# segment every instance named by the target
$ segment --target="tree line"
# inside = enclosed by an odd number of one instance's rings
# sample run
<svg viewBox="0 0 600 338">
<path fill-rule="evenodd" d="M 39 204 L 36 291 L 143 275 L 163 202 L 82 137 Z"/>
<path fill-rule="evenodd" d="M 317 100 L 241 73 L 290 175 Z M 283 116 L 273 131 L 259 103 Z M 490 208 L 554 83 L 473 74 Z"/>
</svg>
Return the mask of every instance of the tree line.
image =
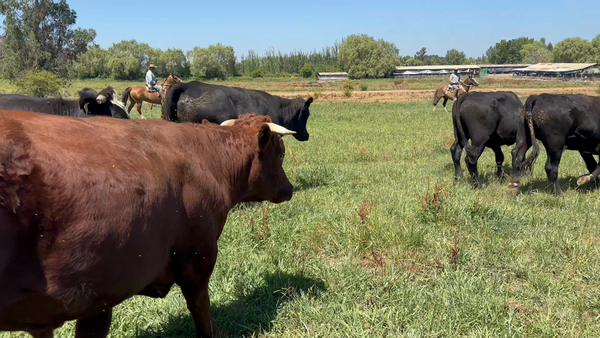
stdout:
<svg viewBox="0 0 600 338">
<path fill-rule="evenodd" d="M 0 41 L 0 76 L 10 79 L 19 79 L 31 70 L 52 72 L 62 78 L 111 78 L 121 80 L 141 80 L 150 63 L 157 65 L 156 75 L 161 78 L 173 73 L 182 78 L 212 79 L 243 75 L 252 77 L 291 76 L 315 77 L 319 72 L 346 71 L 351 78 L 379 78 L 391 76 L 395 66 L 478 64 L 503 64 L 553 62 L 600 62 L 600 34 L 590 41 L 578 37 L 564 39 L 554 46 L 543 38 L 537 40 L 525 37 L 501 41 L 492 46 L 480 57 L 470 58 L 457 49 L 448 50 L 445 55 L 429 55 L 425 46 L 413 55 L 402 56 L 394 43 L 363 34 L 347 36 L 333 45 L 309 52 L 297 51 L 284 53 L 273 48 L 260 55 L 252 49 L 238 58 L 233 47 L 220 44 L 194 48 L 189 51 L 174 48 L 162 50 L 134 40 L 124 40 L 104 49 L 94 43 L 96 32 L 92 29 L 74 29 L 77 15 L 64 0 L 5 0 L 0 2 L 0 14 L 4 16 L 4 33 Z"/>
</svg>

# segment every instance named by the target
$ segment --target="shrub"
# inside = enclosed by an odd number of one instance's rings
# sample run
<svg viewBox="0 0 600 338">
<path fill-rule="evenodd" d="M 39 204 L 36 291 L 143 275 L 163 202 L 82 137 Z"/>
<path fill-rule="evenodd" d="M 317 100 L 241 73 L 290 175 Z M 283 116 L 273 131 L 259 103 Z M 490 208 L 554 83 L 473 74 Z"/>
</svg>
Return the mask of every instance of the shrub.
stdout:
<svg viewBox="0 0 600 338">
<path fill-rule="evenodd" d="M 252 78 L 263 78 L 272 77 L 275 75 L 262 68 L 259 68 L 252 72 L 251 75 Z"/>
<path fill-rule="evenodd" d="M 22 93 L 36 97 L 45 97 L 49 95 L 58 95 L 62 84 L 61 80 L 57 75 L 45 70 L 39 71 L 33 70 L 31 71 L 27 71 L 23 78 L 16 80 L 16 85 Z"/>
<path fill-rule="evenodd" d="M 300 71 L 300 75 L 304 78 L 312 78 L 314 74 L 314 70 L 311 64 L 304 64 Z"/>
<path fill-rule="evenodd" d="M 352 90 L 348 89 L 346 89 L 343 91 L 345 96 L 349 98 L 350 97 L 352 96 Z"/>
<path fill-rule="evenodd" d="M 350 80 L 344 80 L 342 85 L 344 90 L 348 90 L 352 91 L 354 89 L 354 85 L 352 81 Z"/>
<path fill-rule="evenodd" d="M 364 83 L 361 83 L 360 86 L 360 90 L 363 91 L 367 91 L 368 89 L 368 85 Z"/>
<path fill-rule="evenodd" d="M 313 97 L 315 100 L 319 99 L 319 98 L 322 94 L 322 92 L 321 91 L 317 91 L 313 93 Z"/>
</svg>

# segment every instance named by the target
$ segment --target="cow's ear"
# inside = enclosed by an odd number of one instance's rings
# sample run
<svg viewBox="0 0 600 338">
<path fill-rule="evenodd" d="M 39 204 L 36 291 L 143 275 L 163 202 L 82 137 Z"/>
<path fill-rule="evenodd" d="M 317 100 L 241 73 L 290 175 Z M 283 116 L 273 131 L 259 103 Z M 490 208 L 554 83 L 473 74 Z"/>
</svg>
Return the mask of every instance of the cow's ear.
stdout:
<svg viewBox="0 0 600 338">
<path fill-rule="evenodd" d="M 271 137 L 271 133 L 272 133 L 269 126 L 265 124 L 265 125 L 262 126 L 257 134 L 260 148 L 265 148 L 267 145 Z"/>
<path fill-rule="evenodd" d="M 313 98 L 312 97 L 308 97 L 310 98 L 305 102 L 304 108 L 308 108 L 311 104 L 313 102 Z"/>
</svg>

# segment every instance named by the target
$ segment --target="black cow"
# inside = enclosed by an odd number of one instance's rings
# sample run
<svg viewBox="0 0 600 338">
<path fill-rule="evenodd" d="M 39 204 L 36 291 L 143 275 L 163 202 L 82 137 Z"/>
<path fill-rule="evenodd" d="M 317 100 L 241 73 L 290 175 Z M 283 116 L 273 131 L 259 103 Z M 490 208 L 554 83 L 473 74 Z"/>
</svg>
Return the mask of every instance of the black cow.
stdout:
<svg viewBox="0 0 600 338">
<path fill-rule="evenodd" d="M 309 137 L 306 127 L 310 113 L 309 106 L 314 101 L 312 97 L 305 101 L 299 98 L 291 100 L 269 94 L 262 91 L 241 89 L 242 88 L 208 84 L 196 81 L 177 84 L 170 88 L 165 97 L 162 108 L 162 119 L 172 121 L 201 123 L 204 118 L 213 123 L 221 123 L 230 119 L 237 119 L 241 114 L 252 113 L 270 116 L 273 122 L 295 132 L 294 137 L 300 141 L 307 141 Z"/>
<path fill-rule="evenodd" d="M 516 139 L 519 112 L 524 106 L 514 92 L 472 92 L 461 95 L 453 106 L 453 120 L 455 141 L 451 148 L 451 152 L 455 168 L 455 179 L 462 177 L 462 171 L 460 163 L 463 147 L 466 152 L 465 162 L 472 178 L 480 185 L 481 181 L 477 167 L 477 162 L 485 147 L 491 148 L 495 153 L 497 169 L 496 174 L 500 178 L 503 173 L 504 154 L 501 149 L 501 145 L 512 145 Z M 467 142 L 471 139 L 471 145 Z"/>
<path fill-rule="evenodd" d="M 116 93 L 112 87 L 108 87 L 99 93 L 92 89 L 85 88 L 79 92 L 79 100 L 67 100 L 60 98 L 39 98 L 16 94 L 6 94 L 0 95 L 0 109 L 5 110 L 28 111 L 56 115 L 76 117 L 105 116 L 110 116 L 118 118 L 129 119 L 129 116 L 125 108 L 117 98 Z"/>
<path fill-rule="evenodd" d="M 532 95 L 527 99 L 524 112 L 520 117 L 516 145 L 512 152 L 513 160 L 513 181 L 510 186 L 518 192 L 522 173 L 530 170 L 539 154 L 539 147 L 535 139 L 540 140 L 546 149 L 547 157 L 545 168 L 548 179 L 554 186 L 555 195 L 563 195 L 557 179 L 560 160 L 564 149 L 577 150 L 583 159 L 590 174 L 579 178 L 576 184 L 581 185 L 596 180 L 600 172 L 600 168 L 592 155 L 600 155 L 600 98 L 586 95 L 573 94 L 569 95 L 559 95 L 543 94 L 541 95 Z M 526 152 L 533 145 L 532 154 L 525 159 Z"/>
</svg>

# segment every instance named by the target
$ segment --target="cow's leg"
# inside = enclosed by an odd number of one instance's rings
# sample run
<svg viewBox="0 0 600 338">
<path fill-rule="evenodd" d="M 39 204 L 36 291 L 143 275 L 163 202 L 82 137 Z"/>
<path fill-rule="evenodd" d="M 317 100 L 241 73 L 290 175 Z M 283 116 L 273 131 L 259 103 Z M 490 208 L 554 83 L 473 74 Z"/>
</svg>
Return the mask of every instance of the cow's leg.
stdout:
<svg viewBox="0 0 600 338">
<path fill-rule="evenodd" d="M 92 317 L 84 318 L 77 320 L 75 338 L 105 338 L 108 334 L 110 329 L 112 316 L 112 308 L 102 313 Z"/>
<path fill-rule="evenodd" d="M 186 300 L 187 306 L 194 321 L 197 333 L 197 337 L 214 337 L 220 335 L 218 327 L 212 320 L 210 312 L 210 303 L 208 289 L 209 279 L 213 271 L 217 256 L 216 239 L 214 245 L 204 246 L 202 250 L 186 258 L 181 256 L 177 259 L 184 259 L 180 280 L 178 283 Z"/>
<path fill-rule="evenodd" d="M 491 147 L 495 154 L 496 166 L 497 166 L 496 177 L 501 178 L 504 172 L 503 171 L 503 163 L 505 158 L 500 146 L 494 146 L 492 147 Z"/>
<path fill-rule="evenodd" d="M 461 169 L 460 159 L 462 155 L 462 147 L 456 139 L 454 143 L 451 147 L 451 153 L 455 169 L 455 180 L 457 180 L 462 177 L 463 177 L 462 168 Z"/>
<path fill-rule="evenodd" d="M 517 136 L 517 142 L 515 146 L 511 152 L 512 158 L 512 166 L 513 170 L 512 175 L 512 181 L 509 185 L 509 189 L 515 194 L 519 192 L 520 188 L 520 181 L 522 174 L 522 168 L 519 167 L 524 163 L 526 154 L 530 147 L 532 146 L 531 139 L 524 136 L 521 137 Z M 524 131 L 519 131 L 520 133 L 524 133 Z"/>
<path fill-rule="evenodd" d="M 588 153 L 584 153 L 580 151 L 580 153 L 583 159 L 590 174 L 580 177 L 577 182 L 578 186 L 592 182 L 597 180 L 598 176 L 600 173 L 600 165 L 596 163 L 596 162 L 592 154 Z"/>
<path fill-rule="evenodd" d="M 482 153 L 485 148 L 485 142 L 478 142 L 473 139 L 471 140 L 472 146 L 466 146 L 465 149 L 466 152 L 465 161 L 473 183 L 477 186 L 482 186 L 482 181 L 481 177 L 478 172 L 478 168 L 477 166 L 478 160 Z"/>
<path fill-rule="evenodd" d="M 546 146 L 546 148 L 548 155 L 547 161 L 545 166 L 545 170 L 549 181 L 554 184 L 554 191 L 557 196 L 563 196 L 564 194 L 561 189 L 560 185 L 558 181 L 558 171 L 559 165 L 562 155 L 564 144 L 559 147 L 553 146 L 550 147 Z"/>
</svg>

